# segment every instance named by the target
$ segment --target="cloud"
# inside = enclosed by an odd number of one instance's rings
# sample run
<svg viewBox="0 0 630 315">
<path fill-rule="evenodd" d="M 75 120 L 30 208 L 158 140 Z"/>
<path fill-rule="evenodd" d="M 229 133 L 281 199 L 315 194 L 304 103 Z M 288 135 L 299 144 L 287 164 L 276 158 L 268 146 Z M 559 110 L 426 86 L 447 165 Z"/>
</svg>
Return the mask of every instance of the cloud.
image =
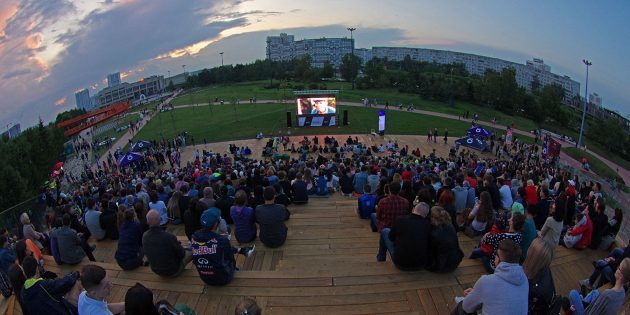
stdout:
<svg viewBox="0 0 630 315">
<path fill-rule="evenodd" d="M 66 98 L 65 96 L 61 98 L 54 101 L 54 106 L 61 106 L 66 104 L 67 96 Z"/>
<path fill-rule="evenodd" d="M 40 114 L 44 120 L 52 120 L 59 107 L 71 108 L 74 98 L 71 92 L 97 83 L 109 73 L 129 71 L 130 79 L 135 79 L 143 73 L 138 66 L 159 55 L 217 37 L 224 30 L 247 24 L 246 14 L 234 13 L 242 1 L 218 0 L 183 1 L 155 0 L 150 2 L 132 1 L 113 2 L 91 12 L 78 22 L 67 21 L 72 27 L 58 28 L 53 38 L 44 38 L 45 30 L 53 25 L 53 21 L 63 18 L 71 21 L 70 13 L 78 11 L 72 3 L 62 0 L 29 0 L 20 2 L 18 9 L 3 29 L 6 39 L 0 39 L 0 68 L 4 69 L 4 80 L 0 81 L 0 95 L 8 95 L 0 100 L 0 107 L 5 111 L 0 123 L 13 120 L 25 112 Z M 44 60 L 37 54 L 47 43 L 61 47 L 53 59 Z M 53 108 L 43 105 L 54 103 L 64 97 L 69 100 Z M 273 14 L 256 11 L 250 14 Z M 37 122 L 33 120 L 22 123 L 27 125 Z"/>
</svg>

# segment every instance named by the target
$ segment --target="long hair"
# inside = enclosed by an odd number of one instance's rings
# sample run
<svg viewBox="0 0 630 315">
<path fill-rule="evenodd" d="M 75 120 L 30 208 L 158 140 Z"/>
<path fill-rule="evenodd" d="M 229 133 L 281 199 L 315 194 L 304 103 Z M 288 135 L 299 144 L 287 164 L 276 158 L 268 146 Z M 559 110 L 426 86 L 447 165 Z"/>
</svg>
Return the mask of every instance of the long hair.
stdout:
<svg viewBox="0 0 630 315">
<path fill-rule="evenodd" d="M 439 206 L 435 206 L 431 208 L 431 224 L 434 226 L 446 225 L 451 224 L 451 218 L 449 214 L 443 207 Z"/>
<path fill-rule="evenodd" d="M 492 201 L 490 193 L 487 191 L 483 191 L 480 195 L 480 202 L 479 209 L 476 216 L 477 221 L 482 222 L 487 222 L 490 217 L 493 210 L 492 207 Z"/>
<path fill-rule="evenodd" d="M 549 267 L 551 262 L 553 258 L 554 248 L 550 243 L 546 241 L 541 238 L 536 238 L 531 244 L 528 250 L 526 259 L 523 264 L 523 268 L 526 275 L 528 279 L 532 279 L 536 277 L 542 270 Z"/>
<path fill-rule="evenodd" d="M 179 202 L 180 198 L 183 194 L 179 191 L 175 191 L 171 197 L 168 202 L 167 208 L 169 213 L 173 215 L 180 213 Z"/>
</svg>

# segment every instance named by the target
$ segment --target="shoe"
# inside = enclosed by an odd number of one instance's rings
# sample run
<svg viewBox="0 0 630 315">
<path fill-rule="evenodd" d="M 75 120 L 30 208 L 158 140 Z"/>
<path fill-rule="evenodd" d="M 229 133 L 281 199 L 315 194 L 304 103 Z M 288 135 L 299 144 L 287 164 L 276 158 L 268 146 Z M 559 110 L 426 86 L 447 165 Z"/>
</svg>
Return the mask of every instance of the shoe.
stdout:
<svg viewBox="0 0 630 315">
<path fill-rule="evenodd" d="M 253 246 L 243 247 L 238 251 L 242 254 L 247 257 L 250 257 L 253 253 L 255 250 L 255 245 L 251 245 Z"/>
<path fill-rule="evenodd" d="M 386 256 L 382 256 L 378 255 L 376 257 L 377 262 L 385 262 L 386 260 Z"/>
<path fill-rule="evenodd" d="M 94 252 L 96 248 L 96 245 L 92 245 L 91 247 L 90 245 L 90 252 Z"/>
<path fill-rule="evenodd" d="M 460 302 L 464 300 L 464 297 L 460 296 L 457 296 L 453 299 L 455 300 L 455 304 L 459 304 Z"/>
</svg>

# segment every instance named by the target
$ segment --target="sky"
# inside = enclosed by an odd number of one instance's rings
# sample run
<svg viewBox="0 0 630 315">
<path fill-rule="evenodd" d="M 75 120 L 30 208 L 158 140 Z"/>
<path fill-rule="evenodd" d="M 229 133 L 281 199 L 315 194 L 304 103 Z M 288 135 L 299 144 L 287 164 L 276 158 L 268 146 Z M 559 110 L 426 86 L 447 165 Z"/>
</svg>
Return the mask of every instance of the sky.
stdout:
<svg viewBox="0 0 630 315">
<path fill-rule="evenodd" d="M 74 93 L 86 87 L 92 96 L 105 86 L 107 73 L 121 72 L 123 81 L 132 82 L 151 75 L 174 75 L 185 71 L 193 71 L 222 64 L 219 52 L 224 52 L 224 64 L 248 63 L 265 57 L 266 37 L 284 32 L 295 35 L 295 39 L 327 37 L 349 37 L 348 27 L 354 27 L 355 47 L 394 46 L 442 49 L 484 55 L 521 63 L 534 57 L 544 59 L 554 73 L 569 76 L 581 84 L 580 94 L 584 96 L 586 69 L 581 60 L 588 59 L 593 64 L 589 69 L 588 91 L 598 93 L 603 99 L 604 106 L 626 115 L 630 114 L 630 89 L 626 88 L 630 73 L 630 58 L 625 57 L 630 50 L 630 24 L 625 20 L 630 14 L 630 0 L 595 1 L 579 0 L 573 1 L 459 0 L 435 1 L 317 0 L 184 0 L 104 0 L 100 2 L 84 0 L 0 0 L 0 133 L 15 123 L 21 123 L 23 129 L 36 123 L 40 117 L 46 122 L 54 120 L 57 114 L 76 107 Z"/>
</svg>

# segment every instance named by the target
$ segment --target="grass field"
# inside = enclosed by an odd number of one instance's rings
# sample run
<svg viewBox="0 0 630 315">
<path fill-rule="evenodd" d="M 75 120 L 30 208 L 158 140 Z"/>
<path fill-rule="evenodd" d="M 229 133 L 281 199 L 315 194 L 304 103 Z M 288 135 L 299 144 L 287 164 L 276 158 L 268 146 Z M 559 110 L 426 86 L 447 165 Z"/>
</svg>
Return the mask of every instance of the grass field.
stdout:
<svg viewBox="0 0 630 315">
<path fill-rule="evenodd" d="M 309 134 L 356 134 L 369 133 L 371 129 L 378 129 L 378 109 L 347 106 L 338 106 L 338 114 L 347 109 L 349 113 L 349 126 L 337 127 L 286 128 L 286 111 L 294 112 L 294 104 L 246 104 L 215 106 L 211 107 L 207 105 L 177 109 L 169 112 L 159 113 L 135 136 L 133 140 L 148 140 L 164 138 L 169 139 L 182 132 L 187 132 L 193 136 L 196 143 L 202 143 L 205 137 L 207 142 L 223 141 L 233 139 L 253 138 L 257 132 L 262 132 L 266 135 L 286 135 L 289 130 L 292 135 Z M 449 132 L 449 137 L 458 137 L 463 136 L 470 125 L 466 122 L 400 111 L 387 111 L 386 132 L 390 134 L 417 134 L 422 136 L 426 135 L 429 128 L 437 128 L 441 138 L 446 127 Z"/>
<path fill-rule="evenodd" d="M 371 101 L 376 98 L 381 105 L 388 101 L 392 105 L 402 103 L 407 105 L 412 103 L 418 109 L 428 110 L 456 115 L 462 115 L 469 110 L 471 116 L 475 113 L 479 113 L 480 119 L 489 121 L 496 117 L 498 125 L 516 124 L 517 128 L 524 130 L 536 130 L 536 123 L 526 118 L 507 115 L 501 112 L 463 102 L 458 102 L 452 107 L 442 102 L 423 100 L 417 95 L 399 92 L 395 89 L 388 89 L 352 90 L 349 83 L 343 82 L 323 82 L 319 85 L 326 85 L 326 88 L 339 90 L 338 101 L 358 102 L 367 97 Z M 265 89 L 264 86 L 268 84 L 267 80 L 226 85 L 212 86 L 178 97 L 171 102 L 175 105 L 192 104 L 206 104 L 215 98 L 224 99 L 228 104 L 230 100 L 240 99 L 241 103 L 249 102 L 249 97 L 256 96 L 258 100 L 285 100 L 292 102 L 294 98 L 292 90 L 287 88 L 281 89 Z M 302 83 L 293 83 L 293 85 L 305 85 Z"/>
<path fill-rule="evenodd" d="M 577 148 L 571 147 L 561 149 L 566 153 L 577 161 L 581 161 L 583 157 L 587 158 L 592 171 L 602 177 L 611 179 L 614 178 L 619 178 L 618 173 L 603 162 L 594 156 Z"/>
<path fill-rule="evenodd" d="M 114 138 L 118 139 L 128 130 L 126 129 L 119 131 L 115 130 L 122 126 L 128 125 L 130 123 L 136 123 L 139 119 L 139 115 L 134 113 L 135 114 L 127 114 L 126 116 L 115 121 L 115 127 L 108 130 L 96 136 L 99 140 L 99 141 L 110 138 Z M 97 149 L 96 154 L 99 156 L 103 153 L 109 149 L 109 146 L 104 146 Z"/>
</svg>

